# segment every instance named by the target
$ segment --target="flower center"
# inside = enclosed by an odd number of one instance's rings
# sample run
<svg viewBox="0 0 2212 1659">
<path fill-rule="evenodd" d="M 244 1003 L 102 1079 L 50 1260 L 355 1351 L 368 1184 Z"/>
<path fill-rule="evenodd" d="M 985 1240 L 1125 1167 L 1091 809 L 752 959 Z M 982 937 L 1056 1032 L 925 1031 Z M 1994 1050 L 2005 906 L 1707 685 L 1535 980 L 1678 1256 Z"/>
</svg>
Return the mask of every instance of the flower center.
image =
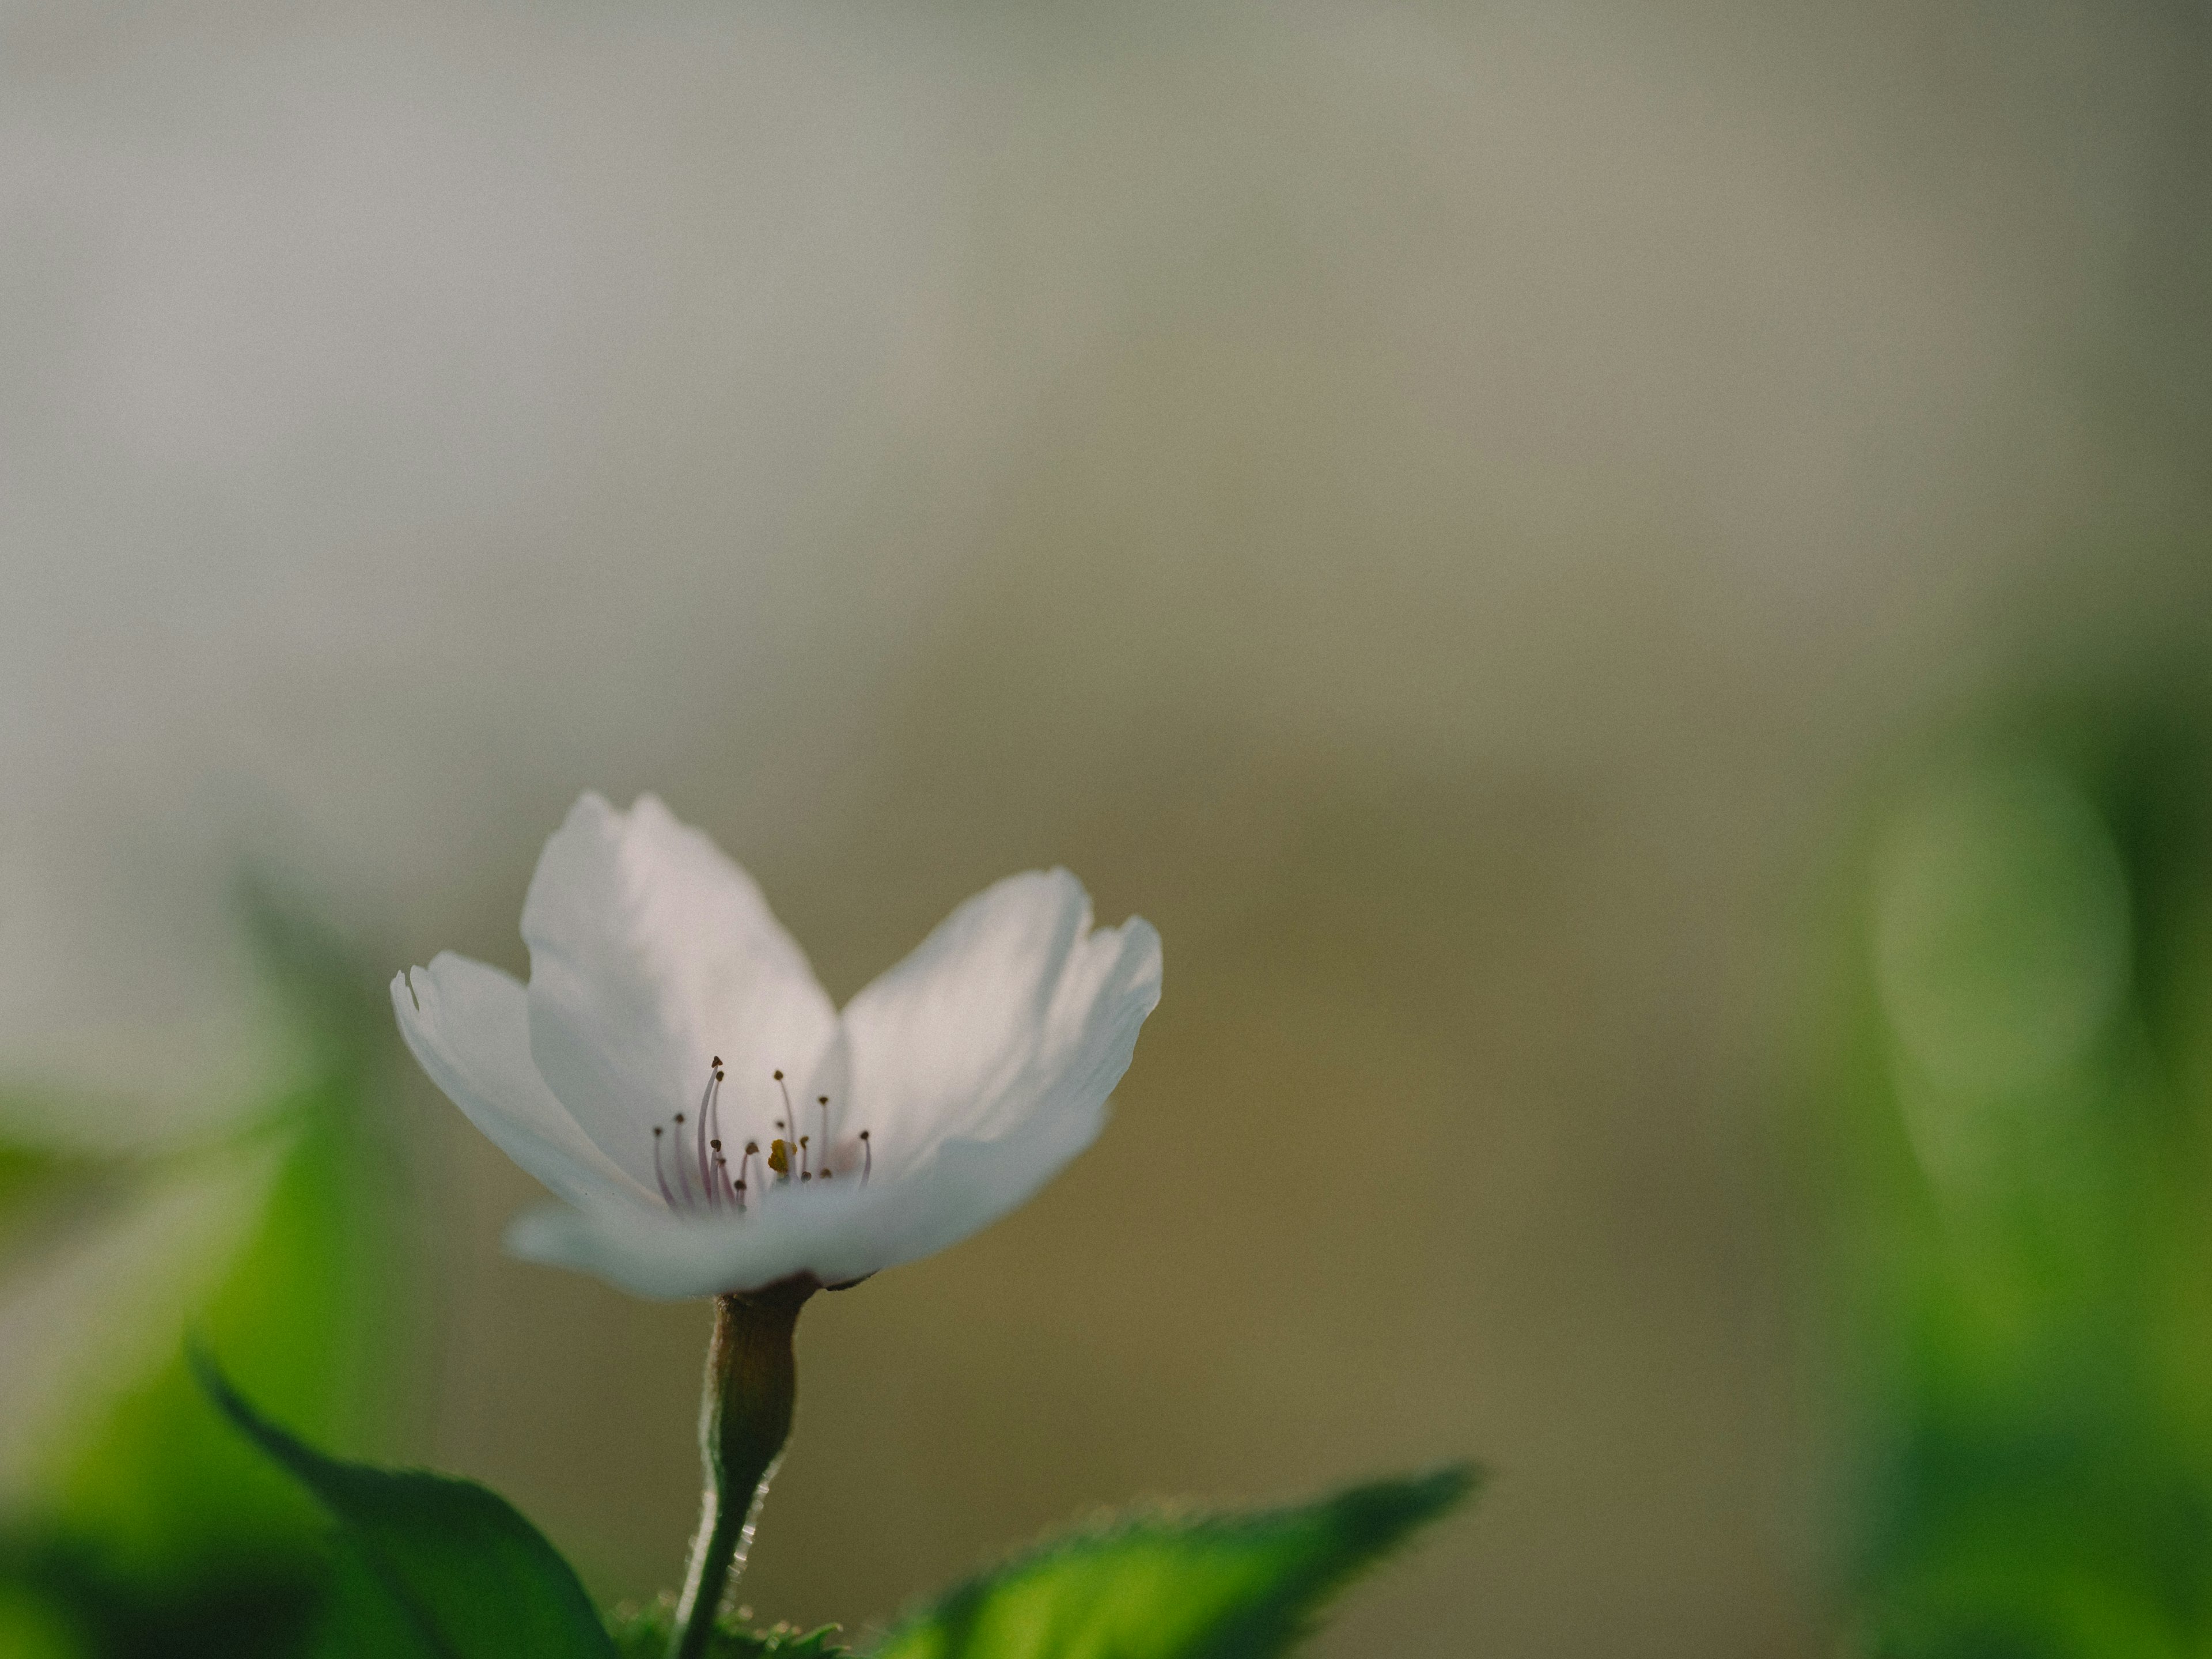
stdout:
<svg viewBox="0 0 2212 1659">
<path fill-rule="evenodd" d="M 770 1188 L 788 1188 L 795 1177 L 801 1188 L 855 1171 L 865 1187 L 872 1172 L 872 1134 L 865 1127 L 839 1157 L 830 1129 L 831 1100 L 827 1094 L 816 1097 L 820 1137 L 799 1132 L 799 1122 L 781 1069 L 772 1073 L 785 1108 L 764 1154 L 757 1139 L 747 1139 L 733 1175 L 722 1139 L 720 1098 L 725 1075 L 721 1058 L 716 1055 L 696 1113 L 675 1112 L 671 1125 L 655 1124 L 652 1129 L 656 1179 L 663 1201 L 672 1211 L 687 1214 L 725 1210 L 744 1214 L 750 1202 L 764 1205 Z"/>
</svg>

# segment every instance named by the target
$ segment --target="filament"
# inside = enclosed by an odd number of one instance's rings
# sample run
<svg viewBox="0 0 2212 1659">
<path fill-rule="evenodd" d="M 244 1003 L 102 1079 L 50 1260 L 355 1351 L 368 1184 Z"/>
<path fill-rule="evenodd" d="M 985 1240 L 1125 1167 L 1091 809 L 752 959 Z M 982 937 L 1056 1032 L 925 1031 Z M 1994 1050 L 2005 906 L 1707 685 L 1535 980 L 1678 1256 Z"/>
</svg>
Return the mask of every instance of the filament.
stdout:
<svg viewBox="0 0 2212 1659">
<path fill-rule="evenodd" d="M 657 1183 L 665 1202 L 672 1210 L 676 1201 L 667 1185 L 661 1161 L 661 1139 L 664 1133 L 663 1127 L 656 1125 L 653 1129 L 653 1145 Z"/>
</svg>

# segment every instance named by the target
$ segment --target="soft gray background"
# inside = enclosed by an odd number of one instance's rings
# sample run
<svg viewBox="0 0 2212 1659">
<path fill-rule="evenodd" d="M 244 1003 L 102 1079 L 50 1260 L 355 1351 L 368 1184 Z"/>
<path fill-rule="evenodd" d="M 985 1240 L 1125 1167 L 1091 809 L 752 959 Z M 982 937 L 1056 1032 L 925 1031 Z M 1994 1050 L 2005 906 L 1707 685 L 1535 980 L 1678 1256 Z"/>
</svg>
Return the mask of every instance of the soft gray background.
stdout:
<svg viewBox="0 0 2212 1659">
<path fill-rule="evenodd" d="M 1477 1453 L 1499 1471 L 1481 1510 L 1355 1603 L 1323 1652 L 1765 1655 L 1826 1650 L 1817 1478 L 1783 1091 L 1802 918 L 1867 773 L 1893 745 L 2008 684 L 2196 652 L 2207 631 L 2201 524 L 2205 18 L 2185 5 L 1255 5 L 18 3 L 0 8 L 0 1049 L 8 1075 L 129 1091 L 158 1117 L 40 1126 L 94 1144 L 186 1132 L 271 1068 L 222 901 L 240 857 L 275 861 L 406 963 L 449 945 L 521 968 L 514 922 L 537 845 L 580 787 L 657 791 L 752 866 L 841 998 L 906 950 L 950 904 L 1009 868 L 1061 860 L 1166 937 L 1167 991 L 1100 1148 L 997 1231 L 808 1313 L 800 1425 L 749 1582 L 763 1617 L 868 1617 L 1079 1507 L 1143 1492 L 1290 1495 L 1358 1472 Z M 507 1490 L 613 1592 L 669 1577 L 691 1516 L 699 1309 L 647 1307 L 495 1254 L 529 1183 L 426 1098 L 418 1228 L 439 1261 L 439 1334 L 417 1454 Z"/>
</svg>

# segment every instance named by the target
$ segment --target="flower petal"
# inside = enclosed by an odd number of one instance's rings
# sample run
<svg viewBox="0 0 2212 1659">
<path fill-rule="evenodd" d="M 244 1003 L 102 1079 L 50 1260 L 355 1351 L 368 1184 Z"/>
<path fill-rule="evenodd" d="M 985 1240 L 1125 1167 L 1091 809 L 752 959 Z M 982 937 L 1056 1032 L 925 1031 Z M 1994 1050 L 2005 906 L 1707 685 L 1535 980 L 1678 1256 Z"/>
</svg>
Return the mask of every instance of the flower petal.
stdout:
<svg viewBox="0 0 2212 1659">
<path fill-rule="evenodd" d="M 884 1200 L 865 1219 L 866 1271 L 872 1272 L 921 1259 L 962 1241 L 1022 1206 L 1095 1139 L 1107 1121 L 1105 1095 L 1113 1085 L 1110 1079 L 1098 1091 L 1095 1104 L 1077 1105 L 1090 1091 L 1073 1093 L 1011 1133 L 988 1141 L 960 1138 L 940 1143 L 923 1167 L 884 1188 Z M 1133 1023 L 1113 1077 L 1125 1070 L 1134 1036 Z"/>
<path fill-rule="evenodd" d="M 672 1300 L 754 1290 L 803 1272 L 827 1285 L 843 1283 L 927 1255 L 966 1237 L 1023 1203 L 1095 1139 L 1105 1119 L 1103 1107 L 1090 1113 L 1055 1112 L 1034 1117 L 1011 1133 L 990 1142 L 956 1139 L 936 1146 L 924 1167 L 896 1182 L 775 1188 L 744 1218 L 684 1218 L 657 1207 L 548 1205 L 519 1217 L 507 1235 L 509 1251 L 522 1259 L 591 1273 L 635 1295 Z"/>
<path fill-rule="evenodd" d="M 850 1128 L 871 1127 L 879 1173 L 908 1170 L 944 1140 L 995 1141 L 1037 1116 L 1066 1115 L 1095 1129 L 1107 1096 L 1127 1067 L 1141 1022 L 1158 1001 L 1161 963 L 1158 934 L 1141 918 L 1093 933 L 1089 896 L 1071 873 L 1060 869 L 1008 878 L 962 904 L 911 956 L 864 989 L 846 1009 L 841 1022 L 854 1111 Z"/>
<path fill-rule="evenodd" d="M 521 1259 L 588 1273 L 635 1295 L 672 1300 L 754 1290 L 800 1273 L 810 1273 L 825 1284 L 843 1283 L 872 1271 L 865 1227 L 855 1227 L 856 1216 L 867 1206 L 864 1193 L 793 1189 L 774 1194 L 742 1218 L 689 1218 L 632 1207 L 543 1206 L 518 1218 L 507 1234 L 509 1251 Z"/>
<path fill-rule="evenodd" d="M 603 1200 L 613 1194 L 643 1201 L 649 1195 L 599 1150 L 544 1084 L 530 1056 L 527 1002 L 522 984 L 497 968 L 443 951 L 428 967 L 394 975 L 390 992 L 405 1043 L 429 1076 L 482 1133 L 553 1193 L 573 1202 Z"/>
<path fill-rule="evenodd" d="M 635 1208 L 545 1206 L 520 1218 L 508 1234 L 509 1249 L 522 1258 L 591 1273 L 637 1295 L 669 1299 L 751 1290 L 804 1271 L 833 1285 L 924 1256 L 962 1239 L 1023 1203 L 1096 1138 L 1105 1120 L 1107 1097 L 1128 1066 L 1140 1024 L 1158 1000 L 1161 967 L 1158 936 L 1142 919 L 1092 933 L 1088 900 L 1073 877 L 1059 872 L 1005 881 L 963 907 L 911 957 L 857 998 L 817 1078 L 853 1066 L 858 1112 L 898 1127 L 896 1153 L 878 1133 L 876 1177 L 866 1187 L 844 1172 L 833 1185 L 769 1187 L 744 1218 L 685 1218 Z"/>
<path fill-rule="evenodd" d="M 654 796 L 641 796 L 629 813 L 617 812 L 599 794 L 586 793 L 547 844 L 526 899 L 521 928 L 533 963 L 528 993 L 531 1049 L 546 1081 L 597 1145 L 642 1185 L 653 1183 L 651 1126 L 696 1109 L 714 1055 L 726 1061 L 725 1121 L 765 1118 L 775 1101 L 774 1069 L 806 1076 L 835 1032 L 835 1012 L 799 947 L 776 921 L 753 880 L 701 833 L 680 823 Z"/>
</svg>

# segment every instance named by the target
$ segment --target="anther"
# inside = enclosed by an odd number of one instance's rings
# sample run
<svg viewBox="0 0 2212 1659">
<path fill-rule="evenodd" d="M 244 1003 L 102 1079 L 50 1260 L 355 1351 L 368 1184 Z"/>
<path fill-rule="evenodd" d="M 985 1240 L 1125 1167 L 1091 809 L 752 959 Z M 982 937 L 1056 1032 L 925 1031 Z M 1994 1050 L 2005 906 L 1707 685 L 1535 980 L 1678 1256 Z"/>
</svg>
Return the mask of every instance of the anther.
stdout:
<svg viewBox="0 0 2212 1659">
<path fill-rule="evenodd" d="M 780 1130 L 786 1129 L 787 1121 L 795 1122 L 795 1115 L 793 1110 L 788 1091 L 784 1080 L 784 1073 L 780 1069 L 773 1074 L 786 1109 L 786 1118 L 775 1121 L 775 1127 Z"/>
</svg>

